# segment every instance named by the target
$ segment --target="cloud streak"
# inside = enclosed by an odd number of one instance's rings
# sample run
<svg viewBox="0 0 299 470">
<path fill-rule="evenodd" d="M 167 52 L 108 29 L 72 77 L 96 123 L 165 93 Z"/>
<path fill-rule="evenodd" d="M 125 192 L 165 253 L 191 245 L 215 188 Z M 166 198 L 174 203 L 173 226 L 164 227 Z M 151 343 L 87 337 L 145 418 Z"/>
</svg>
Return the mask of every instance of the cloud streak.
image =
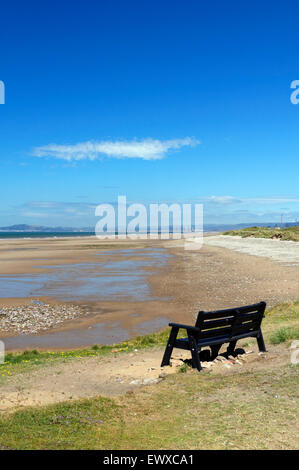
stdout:
<svg viewBox="0 0 299 470">
<path fill-rule="evenodd" d="M 299 204 L 299 197 L 294 197 L 289 196 L 283 197 L 272 196 L 266 197 L 238 198 L 230 196 L 210 196 L 208 197 L 202 198 L 202 202 L 205 203 L 221 205 L 230 205 L 241 204 L 246 205 L 250 204 L 259 205 L 274 205 L 286 203 L 292 203 Z"/>
<path fill-rule="evenodd" d="M 168 152 L 172 150 L 177 150 L 183 147 L 193 147 L 201 143 L 195 138 L 187 137 L 182 139 L 175 139 L 162 141 L 149 138 L 143 140 L 121 141 L 92 141 L 74 144 L 75 145 L 66 145 L 50 144 L 45 146 L 37 147 L 33 150 L 33 155 L 37 157 L 47 157 L 65 160 L 70 162 L 72 161 L 89 160 L 93 161 L 101 158 L 104 156 L 117 159 L 128 158 L 137 158 L 145 160 L 157 160 L 165 158 Z"/>
</svg>

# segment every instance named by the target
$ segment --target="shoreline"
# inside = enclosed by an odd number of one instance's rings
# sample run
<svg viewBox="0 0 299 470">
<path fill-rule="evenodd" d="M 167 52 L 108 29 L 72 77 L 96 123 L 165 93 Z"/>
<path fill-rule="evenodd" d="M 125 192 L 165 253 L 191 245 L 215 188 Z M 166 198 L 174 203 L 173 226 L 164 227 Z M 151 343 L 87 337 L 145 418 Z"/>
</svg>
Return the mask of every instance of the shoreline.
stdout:
<svg viewBox="0 0 299 470">
<path fill-rule="evenodd" d="M 130 241 L 152 241 L 157 239 L 161 240 L 161 232 L 153 235 L 157 235 L 150 239 L 150 233 L 131 234 L 127 234 L 125 239 L 122 235 L 114 234 L 116 235 L 99 236 L 92 232 L 64 232 L 56 232 L 5 232 L 0 232 L 0 242 L 3 240 L 7 241 L 12 240 L 43 240 L 76 239 L 84 239 L 89 238 L 93 240 L 95 239 L 101 241 L 119 241 L 119 242 L 127 240 Z M 187 232 L 182 234 L 181 232 L 169 232 L 169 240 L 173 240 L 176 235 L 181 235 L 181 240 L 189 237 L 196 237 L 200 235 L 200 233 L 194 232 Z M 25 234 L 29 233 L 33 236 L 2 236 L 4 234 Z M 204 231 L 202 236 L 207 236 L 207 234 L 212 234 L 221 233 L 218 231 Z M 38 234 L 40 236 L 34 236 L 34 233 Z M 42 234 L 46 234 L 43 236 Z"/>
<path fill-rule="evenodd" d="M 65 302 L 53 297 L 32 296 L 26 299 L 27 305 L 32 305 L 33 298 L 48 304 L 66 306 L 71 305 L 80 306 L 83 314 L 60 323 L 57 327 L 30 335 L 0 335 L 10 343 L 9 350 L 35 349 L 46 350 L 52 349 L 63 350 L 91 346 L 95 344 L 113 344 L 136 336 L 161 330 L 171 321 L 192 324 L 199 309 L 210 310 L 248 304 L 264 299 L 269 305 L 298 298 L 299 286 L 298 266 L 284 266 L 268 258 L 262 258 L 205 243 L 200 251 L 185 251 L 180 240 L 131 242 L 133 240 L 122 240 L 105 243 L 101 241 L 91 245 L 87 239 L 76 239 L 66 245 L 59 240 L 21 243 L 20 240 L 9 243 L 10 247 L 19 248 L 15 251 L 7 251 L 5 260 L 0 267 L 0 274 L 6 271 L 36 274 L 45 272 L 43 255 L 48 255 L 47 265 L 64 265 L 75 263 L 92 263 L 96 252 L 101 251 L 109 266 L 113 260 L 120 262 L 122 252 L 134 252 L 133 260 L 141 261 L 144 254 L 161 248 L 171 255 L 164 265 L 145 267 L 144 274 L 151 296 L 158 299 L 134 300 L 128 298 L 115 300 L 112 296 L 109 300 Z M 24 299 L 2 299 L 0 305 L 20 306 Z"/>
</svg>

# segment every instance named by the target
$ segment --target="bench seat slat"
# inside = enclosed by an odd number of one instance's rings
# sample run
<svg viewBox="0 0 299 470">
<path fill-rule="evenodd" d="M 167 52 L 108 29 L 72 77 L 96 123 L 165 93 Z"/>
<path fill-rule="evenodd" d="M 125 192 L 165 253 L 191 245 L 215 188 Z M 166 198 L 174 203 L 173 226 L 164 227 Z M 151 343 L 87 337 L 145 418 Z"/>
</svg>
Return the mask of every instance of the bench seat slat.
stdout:
<svg viewBox="0 0 299 470">
<path fill-rule="evenodd" d="M 242 322 L 250 320 L 261 319 L 262 317 L 262 313 L 260 312 L 254 312 L 252 313 L 248 313 L 239 315 L 238 318 L 239 321 Z"/>
<path fill-rule="evenodd" d="M 252 331 L 235 335 L 231 337 L 229 336 L 221 336 L 209 339 L 207 339 L 199 340 L 198 345 L 201 347 L 219 344 L 228 343 L 232 341 L 235 341 L 244 338 L 251 337 L 255 337 L 259 334 L 259 330 L 255 331 Z"/>
<path fill-rule="evenodd" d="M 254 313 L 259 313 L 264 305 L 263 301 L 261 303 L 248 306 L 244 306 L 235 308 L 221 310 L 206 312 L 201 312 L 201 315 L 203 315 L 204 319 L 208 319 L 211 318 L 211 319 L 224 317 L 233 316 L 237 313 L 235 312 L 243 313 L 247 313 L 251 312 Z"/>
<path fill-rule="evenodd" d="M 223 335 L 218 337 L 202 339 L 199 340 L 198 343 L 199 346 L 202 347 L 215 344 L 219 344 L 226 343 L 247 337 L 252 336 L 256 336 L 259 334 L 259 330 L 252 330 L 254 331 L 250 331 L 241 333 L 241 332 L 231 337 L 231 336 L 227 335 Z M 181 338 L 175 341 L 174 347 L 179 347 L 177 348 L 189 350 L 189 345 L 188 338 Z"/>
<path fill-rule="evenodd" d="M 250 322 L 249 324 L 241 325 L 237 327 L 233 330 L 233 334 L 245 333 L 247 331 L 257 330 L 260 327 L 259 322 Z"/>
<path fill-rule="evenodd" d="M 218 327 L 225 326 L 233 325 L 234 322 L 236 317 L 231 316 L 231 317 L 222 318 L 214 320 L 205 320 L 205 318 L 200 326 L 200 327 L 202 331 L 205 330 Z M 255 312 L 251 313 L 247 313 L 237 316 L 237 320 L 239 324 L 244 324 L 242 323 L 247 322 L 259 319 L 260 320 L 262 315 L 261 312 Z"/>
<path fill-rule="evenodd" d="M 228 335 L 231 333 L 232 329 L 233 328 L 229 325 L 226 327 L 212 329 L 201 331 L 200 335 L 199 333 L 199 338 L 205 338 L 219 336 L 224 335 Z"/>
<path fill-rule="evenodd" d="M 209 319 L 213 320 L 219 318 L 223 318 L 234 317 L 234 314 L 232 313 L 229 314 L 227 311 L 222 311 L 216 312 L 204 312 L 200 313 L 200 314 L 197 321 L 202 320 L 209 320 Z"/>
<path fill-rule="evenodd" d="M 201 326 L 201 329 L 202 331 L 207 329 L 219 327 L 223 326 L 227 326 L 232 325 L 233 321 L 234 321 L 234 317 L 228 317 L 230 318 L 225 318 L 214 320 L 208 320 L 203 322 Z"/>
</svg>

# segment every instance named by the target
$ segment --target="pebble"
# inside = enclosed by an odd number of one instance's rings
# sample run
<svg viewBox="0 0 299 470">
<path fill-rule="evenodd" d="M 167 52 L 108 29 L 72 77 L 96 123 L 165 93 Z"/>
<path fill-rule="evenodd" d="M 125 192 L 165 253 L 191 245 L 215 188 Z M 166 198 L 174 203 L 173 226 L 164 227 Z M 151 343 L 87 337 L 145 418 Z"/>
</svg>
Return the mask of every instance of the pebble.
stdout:
<svg viewBox="0 0 299 470">
<path fill-rule="evenodd" d="M 32 304 L 34 305 L 13 306 L 4 306 L 0 308 L 0 330 L 7 333 L 24 334 L 34 334 L 54 327 L 63 322 L 74 318 L 82 314 L 82 310 L 79 306 L 71 305 L 66 305 Z"/>
</svg>

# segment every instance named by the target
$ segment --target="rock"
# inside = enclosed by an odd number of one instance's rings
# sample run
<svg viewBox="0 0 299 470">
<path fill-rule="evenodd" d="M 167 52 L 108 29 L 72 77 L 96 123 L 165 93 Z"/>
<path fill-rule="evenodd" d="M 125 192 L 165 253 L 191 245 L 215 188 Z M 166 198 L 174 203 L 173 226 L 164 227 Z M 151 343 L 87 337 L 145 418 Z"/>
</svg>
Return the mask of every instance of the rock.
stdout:
<svg viewBox="0 0 299 470">
<path fill-rule="evenodd" d="M 163 379 L 163 378 L 167 377 L 168 374 L 165 372 L 163 372 L 159 374 L 159 378 Z"/>
<path fill-rule="evenodd" d="M 245 355 L 239 355 L 238 354 L 237 359 L 244 361 L 247 361 L 247 357 L 246 359 Z"/>
<path fill-rule="evenodd" d="M 211 368 L 213 363 L 214 362 L 210 362 L 206 361 L 207 362 L 201 362 L 202 367 L 205 368 Z"/>
<path fill-rule="evenodd" d="M 159 382 L 160 382 L 161 379 L 157 378 L 158 379 L 151 378 L 147 378 L 145 379 L 144 379 L 142 383 L 144 384 L 142 385 L 146 385 L 155 384 Z"/>
<path fill-rule="evenodd" d="M 227 359 L 223 356 L 218 356 L 217 355 L 216 360 L 220 362 L 225 362 L 226 360 Z"/>
</svg>

